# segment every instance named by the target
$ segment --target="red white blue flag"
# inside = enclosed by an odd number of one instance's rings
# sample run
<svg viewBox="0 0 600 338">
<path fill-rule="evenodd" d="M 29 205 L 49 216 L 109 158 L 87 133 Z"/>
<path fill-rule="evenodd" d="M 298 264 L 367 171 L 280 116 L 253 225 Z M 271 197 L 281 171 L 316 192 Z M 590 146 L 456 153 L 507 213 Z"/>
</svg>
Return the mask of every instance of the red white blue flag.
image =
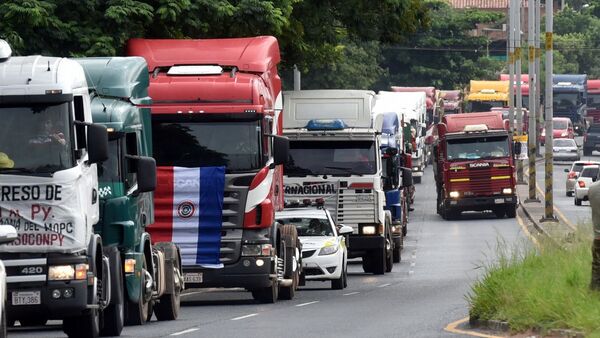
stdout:
<svg viewBox="0 0 600 338">
<path fill-rule="evenodd" d="M 155 192 L 155 223 L 148 228 L 154 242 L 173 242 L 180 247 L 183 266 L 201 266 L 211 268 L 221 268 L 220 257 L 222 215 L 225 180 L 225 167 L 217 167 L 186 168 L 182 167 L 158 167 L 158 186 Z"/>
</svg>

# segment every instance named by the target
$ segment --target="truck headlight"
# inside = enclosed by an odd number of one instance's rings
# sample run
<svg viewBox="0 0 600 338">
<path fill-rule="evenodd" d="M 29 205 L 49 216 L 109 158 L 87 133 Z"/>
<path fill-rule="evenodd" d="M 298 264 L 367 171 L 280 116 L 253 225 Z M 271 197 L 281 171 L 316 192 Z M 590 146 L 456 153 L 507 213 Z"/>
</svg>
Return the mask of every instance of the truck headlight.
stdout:
<svg viewBox="0 0 600 338">
<path fill-rule="evenodd" d="M 328 243 L 320 249 L 319 256 L 326 255 L 331 255 L 337 252 L 339 248 L 338 244 Z"/>
<path fill-rule="evenodd" d="M 458 198 L 460 195 L 458 191 L 451 191 L 449 194 L 450 198 Z"/>
<path fill-rule="evenodd" d="M 363 226 L 361 229 L 362 234 L 367 235 L 375 235 L 376 233 L 376 227 L 373 225 L 366 225 L 368 226 Z"/>
<path fill-rule="evenodd" d="M 502 191 L 503 194 L 512 194 L 512 189 L 510 188 L 504 188 Z"/>
<path fill-rule="evenodd" d="M 75 275 L 75 270 L 74 266 L 70 265 L 61 265 L 57 266 L 50 266 L 48 272 L 48 280 L 70 280 L 74 279 Z"/>
</svg>

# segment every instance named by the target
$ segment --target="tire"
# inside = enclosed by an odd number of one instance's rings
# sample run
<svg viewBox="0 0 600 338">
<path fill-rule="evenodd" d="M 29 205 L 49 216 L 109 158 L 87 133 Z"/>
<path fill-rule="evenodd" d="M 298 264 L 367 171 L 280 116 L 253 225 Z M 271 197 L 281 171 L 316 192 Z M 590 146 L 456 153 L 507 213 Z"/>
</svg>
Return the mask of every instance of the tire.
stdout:
<svg viewBox="0 0 600 338">
<path fill-rule="evenodd" d="M 106 336 L 120 336 L 123 328 L 125 319 L 124 298 L 124 280 L 121 256 L 117 248 L 113 247 L 107 250 L 106 255 L 109 257 L 111 266 L 111 274 L 110 278 L 111 286 L 111 304 L 102 312 L 103 320 L 103 324 L 99 335 Z"/>
<path fill-rule="evenodd" d="M 297 287 L 299 283 L 299 277 L 298 275 L 299 271 L 297 262 L 300 260 L 297 256 L 298 250 L 296 250 L 298 240 L 297 231 L 294 225 L 286 224 L 280 228 L 283 247 L 284 253 L 284 279 L 292 279 L 293 281 L 291 286 L 279 286 L 279 299 L 290 300 L 294 298 Z"/>
<path fill-rule="evenodd" d="M 421 176 L 414 176 L 413 178 L 413 182 L 416 184 L 420 184 L 422 180 Z"/>
<path fill-rule="evenodd" d="M 582 204 L 582 199 L 580 199 L 576 197 L 574 199 L 574 204 L 577 206 L 581 206 Z"/>
<path fill-rule="evenodd" d="M 515 205 L 511 206 L 508 206 L 506 209 L 506 214 L 507 218 L 515 218 L 516 216 L 516 212 L 517 206 Z"/>
<path fill-rule="evenodd" d="M 372 257 L 368 256 L 364 256 L 362 259 L 362 263 L 363 271 L 366 273 L 371 273 L 373 272 L 373 268 Z"/>
<path fill-rule="evenodd" d="M 158 303 L 154 305 L 154 313 L 158 321 L 165 321 L 176 320 L 180 311 L 181 297 L 181 288 L 175 285 L 175 277 L 172 278 L 173 285 L 168 288 L 174 291 L 169 294 L 165 294 L 160 297 Z M 171 248 L 175 254 L 173 265 L 174 269 L 173 271 L 174 277 L 179 273 L 175 270 L 181 271 L 181 269 L 178 252 L 176 248 Z"/>
<path fill-rule="evenodd" d="M 46 325 L 46 324 L 48 320 L 47 318 L 33 318 L 29 317 L 31 318 L 25 318 L 19 319 L 21 326 L 26 327 L 31 327 L 42 326 Z M 3 315 L 4 317 L 4 312 Z"/>
<path fill-rule="evenodd" d="M 331 289 L 334 290 L 340 290 L 344 289 L 346 282 L 345 283 L 346 273 L 345 269 L 342 265 L 342 271 L 339 278 L 331 281 Z"/>
<path fill-rule="evenodd" d="M 372 273 L 376 275 L 382 275 L 385 273 L 386 269 L 386 251 L 384 247 L 382 250 L 372 252 L 372 257 L 373 261 L 372 268 Z"/>
<path fill-rule="evenodd" d="M 97 309 L 91 309 L 87 311 L 87 313 L 78 317 L 74 317 L 63 319 L 63 329 L 67 336 L 71 338 L 87 337 L 94 338 L 99 336 L 100 332 L 100 317 Z"/>
<path fill-rule="evenodd" d="M 493 211 L 497 218 L 500 219 L 504 218 L 505 214 L 506 214 L 506 210 L 502 208 L 497 208 L 499 209 L 494 209 Z"/>
<path fill-rule="evenodd" d="M 390 246 L 389 250 L 386 250 L 385 253 L 385 272 L 387 273 L 392 272 L 393 268 L 393 251 L 394 251 L 392 247 L 393 247 L 393 240 L 390 240 Z"/>
<path fill-rule="evenodd" d="M 6 307 L 3 303 L 2 305 L 2 315 L 0 321 L 0 338 L 6 338 L 7 336 L 7 326 L 6 311 Z"/>
<path fill-rule="evenodd" d="M 252 290 L 252 295 L 255 300 L 261 303 L 266 304 L 271 304 L 276 302 L 278 298 L 278 294 L 279 288 L 277 280 L 273 278 L 272 282 L 272 286 L 268 287 Z"/>
<path fill-rule="evenodd" d="M 395 246 L 393 252 L 393 263 L 397 263 L 401 262 L 401 252 L 403 248 L 403 237 L 405 235 L 403 235 L 401 236 L 400 237 L 400 244 L 402 245 Z"/>
<path fill-rule="evenodd" d="M 151 309 L 150 302 L 145 302 L 143 298 L 144 298 L 144 293 L 146 277 L 145 271 L 147 270 L 147 262 L 144 256 L 142 264 L 143 264 L 142 269 L 139 288 L 141 293 L 139 300 L 137 303 L 132 302 L 128 300 L 125 302 L 126 318 L 126 325 L 143 325 L 148 319 L 148 313 Z"/>
<path fill-rule="evenodd" d="M 573 192 L 567 191 L 566 194 L 567 197 L 572 197 L 573 196 Z"/>
</svg>

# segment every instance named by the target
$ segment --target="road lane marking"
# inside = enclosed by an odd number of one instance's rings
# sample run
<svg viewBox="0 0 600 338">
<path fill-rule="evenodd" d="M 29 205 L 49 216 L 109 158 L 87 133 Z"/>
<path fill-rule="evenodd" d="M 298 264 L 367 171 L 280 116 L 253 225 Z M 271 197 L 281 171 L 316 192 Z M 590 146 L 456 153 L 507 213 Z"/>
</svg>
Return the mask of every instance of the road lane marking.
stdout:
<svg viewBox="0 0 600 338">
<path fill-rule="evenodd" d="M 343 296 L 348 296 L 358 294 L 361 292 L 353 292 L 349 293 L 343 294 Z"/>
<path fill-rule="evenodd" d="M 521 228 L 527 237 L 533 242 L 536 247 L 539 247 L 539 243 L 536 238 L 532 235 L 525 224 L 523 220 L 518 213 L 516 216 L 517 221 L 521 227 Z"/>
<path fill-rule="evenodd" d="M 569 226 L 572 230 L 576 230 L 576 228 L 556 206 L 554 206 L 554 210 L 567 226 Z M 545 193 L 544 192 L 536 182 L 536 188 L 541 195 L 545 197 Z M 542 201 L 543 203 L 543 198 Z"/>
<path fill-rule="evenodd" d="M 170 334 L 170 336 L 176 336 L 183 335 L 189 333 L 194 332 L 200 329 L 198 328 L 192 328 L 188 329 L 181 331 Z"/>
<path fill-rule="evenodd" d="M 381 288 L 386 287 L 392 284 L 388 283 L 387 283 L 385 284 L 380 285 L 377 287 Z"/>
<path fill-rule="evenodd" d="M 317 303 L 320 301 L 311 301 L 313 302 L 309 302 L 295 305 L 297 307 L 301 307 Z"/>
<path fill-rule="evenodd" d="M 487 338 L 503 338 L 505 337 L 492 335 L 469 330 L 458 329 L 457 327 L 462 324 L 468 321 L 469 321 L 469 317 L 465 317 L 465 318 L 458 320 L 447 325 L 444 329 L 446 331 L 455 334 L 460 334 L 478 337 Z"/>
<path fill-rule="evenodd" d="M 230 319 L 233 321 L 241 320 L 244 319 L 256 316 L 258 315 L 258 313 L 254 313 L 252 314 L 246 315 Z"/>
</svg>

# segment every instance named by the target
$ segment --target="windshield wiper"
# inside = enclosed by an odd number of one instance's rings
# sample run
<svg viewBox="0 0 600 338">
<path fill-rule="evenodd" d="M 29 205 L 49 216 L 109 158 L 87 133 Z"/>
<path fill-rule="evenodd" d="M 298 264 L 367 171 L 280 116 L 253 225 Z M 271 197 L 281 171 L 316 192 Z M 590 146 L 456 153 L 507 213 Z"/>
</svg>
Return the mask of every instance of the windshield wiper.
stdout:
<svg viewBox="0 0 600 338">
<path fill-rule="evenodd" d="M 345 167 L 326 166 L 325 166 L 324 168 L 328 169 L 332 169 L 344 171 L 349 173 L 353 173 L 353 168 Z"/>
</svg>

